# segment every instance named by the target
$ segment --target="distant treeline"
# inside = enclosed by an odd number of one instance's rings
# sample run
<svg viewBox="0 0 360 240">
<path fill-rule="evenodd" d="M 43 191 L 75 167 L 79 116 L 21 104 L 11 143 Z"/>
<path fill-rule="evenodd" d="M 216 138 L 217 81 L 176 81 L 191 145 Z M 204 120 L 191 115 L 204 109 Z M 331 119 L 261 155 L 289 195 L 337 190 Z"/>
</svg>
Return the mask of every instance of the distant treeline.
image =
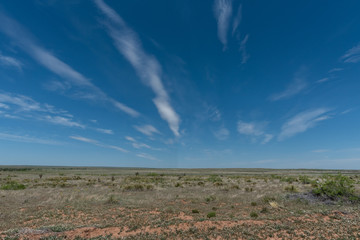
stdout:
<svg viewBox="0 0 360 240">
<path fill-rule="evenodd" d="M 33 170 L 33 168 L 0 168 L 0 171 L 29 171 Z"/>
</svg>

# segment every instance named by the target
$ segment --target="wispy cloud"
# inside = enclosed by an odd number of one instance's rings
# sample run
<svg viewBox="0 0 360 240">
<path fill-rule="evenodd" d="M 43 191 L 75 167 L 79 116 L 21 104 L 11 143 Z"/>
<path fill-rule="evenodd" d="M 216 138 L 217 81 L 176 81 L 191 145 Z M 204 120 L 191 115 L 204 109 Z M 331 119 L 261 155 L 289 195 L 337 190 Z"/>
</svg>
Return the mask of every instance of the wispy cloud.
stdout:
<svg viewBox="0 0 360 240">
<path fill-rule="evenodd" d="M 238 8 L 237 14 L 234 19 L 233 22 L 232 36 L 233 34 L 234 36 L 234 34 L 238 28 L 239 24 L 240 25 L 242 18 L 242 4 L 240 4 Z"/>
<path fill-rule="evenodd" d="M 5 56 L 1 54 L 1 51 L 0 53 L 0 65 L 6 66 L 9 67 L 14 67 L 21 71 L 22 69 L 23 63 L 20 61 L 14 58 L 9 56 Z"/>
<path fill-rule="evenodd" d="M 331 79 L 329 77 L 325 77 L 325 78 L 320 79 L 315 82 L 317 83 L 321 83 L 329 81 Z"/>
<path fill-rule="evenodd" d="M 10 107 L 8 105 L 1 103 L 0 104 L 0 108 L 9 109 Z"/>
<path fill-rule="evenodd" d="M 143 125 L 141 126 L 134 126 L 135 129 L 140 132 L 148 136 L 152 136 L 155 133 L 159 134 L 160 133 L 154 126 L 150 125 Z"/>
<path fill-rule="evenodd" d="M 101 133 L 112 135 L 114 134 L 113 130 L 108 129 L 96 128 L 95 129 L 95 130 Z"/>
<path fill-rule="evenodd" d="M 329 69 L 328 73 L 332 73 L 337 72 L 344 70 L 343 68 L 334 68 L 330 70 Z"/>
<path fill-rule="evenodd" d="M 240 42 L 240 46 L 239 51 L 241 52 L 242 56 L 242 62 L 240 63 L 245 64 L 247 62 L 250 57 L 251 56 L 247 53 L 246 46 L 249 36 L 249 34 L 246 34 L 246 35 L 242 41 Z"/>
<path fill-rule="evenodd" d="M 149 154 L 145 153 L 140 153 L 138 154 L 137 155 L 137 156 L 143 158 L 151 160 L 158 161 L 158 159 Z"/>
<path fill-rule="evenodd" d="M 281 131 L 278 137 L 280 141 L 293 136 L 299 133 L 305 132 L 306 131 L 311 128 L 316 126 L 318 122 L 326 120 L 330 118 L 329 112 L 330 110 L 326 108 L 320 108 L 313 110 L 309 110 L 299 113 L 293 117 L 283 124 Z"/>
<path fill-rule="evenodd" d="M 4 133 L 0 133 L 0 139 L 8 141 L 24 142 L 29 143 L 33 143 L 51 145 L 58 145 L 62 143 L 53 140 L 45 139 L 34 137 L 29 136 L 25 135 L 20 135 Z"/>
<path fill-rule="evenodd" d="M 226 140 L 229 136 L 230 133 L 228 129 L 222 126 L 223 127 L 221 127 L 216 131 L 213 132 L 214 135 L 217 139 L 222 140 Z"/>
<path fill-rule="evenodd" d="M 23 26 L 0 11 L 0 30 L 10 38 L 24 51 L 39 63 L 50 71 L 59 76 L 70 86 L 74 86 L 79 87 L 83 91 L 73 96 L 87 99 L 110 102 L 118 109 L 134 117 L 139 116 L 138 112 L 122 103 L 109 97 L 101 90 L 92 83 L 90 79 L 87 78 L 67 64 L 56 57 L 49 51 L 39 45 L 34 38 Z M 89 98 L 90 95 L 94 97 Z"/>
<path fill-rule="evenodd" d="M 237 124 L 237 129 L 240 134 L 246 135 L 251 137 L 252 141 L 256 142 L 258 139 L 262 139 L 260 143 L 264 144 L 268 143 L 273 137 L 273 135 L 271 134 L 265 133 L 265 131 L 264 130 L 267 124 L 266 122 L 245 122 L 241 120 L 239 120 Z"/>
<path fill-rule="evenodd" d="M 100 147 L 112 149 L 123 152 L 127 153 L 129 151 L 125 149 L 117 146 L 112 145 L 104 144 L 96 140 L 80 136 L 69 136 L 69 138 L 79 141 L 92 144 Z"/>
<path fill-rule="evenodd" d="M 355 63 L 360 62 L 360 42 L 358 45 L 348 50 L 340 59 L 342 61 L 346 63 Z"/>
<path fill-rule="evenodd" d="M 297 94 L 298 94 L 305 89 L 306 89 L 307 85 L 308 85 L 306 79 L 306 68 L 302 67 L 294 74 L 294 77 L 292 81 L 284 91 L 280 93 L 274 94 L 268 98 L 272 101 L 276 101 L 289 98 Z"/>
<path fill-rule="evenodd" d="M 113 40 L 116 48 L 129 62 L 133 67 L 142 81 L 152 89 L 156 96 L 153 101 L 161 117 L 168 123 L 169 127 L 176 137 L 180 135 L 179 130 L 180 118 L 170 104 L 170 99 L 165 89 L 161 80 L 161 74 L 162 70 L 161 66 L 155 57 L 146 53 L 142 46 L 139 38 L 135 32 L 130 28 L 127 25 L 121 17 L 111 8 L 101 0 L 95 0 L 96 5 L 107 18 L 108 21 L 105 24 L 109 34 Z"/>
<path fill-rule="evenodd" d="M 0 104 L 4 106 L 4 112 L 1 114 L 8 118 L 31 119 L 41 121 L 45 121 L 53 124 L 66 126 L 70 127 L 74 127 L 85 128 L 85 126 L 73 120 L 73 116 L 64 110 L 58 109 L 51 105 L 44 103 L 40 103 L 29 97 L 19 94 L 15 94 L 4 92 L 0 92 Z"/>
<path fill-rule="evenodd" d="M 214 11 L 215 17 L 217 21 L 218 33 L 218 37 L 220 41 L 223 45 L 223 49 L 225 50 L 227 46 L 227 40 L 228 30 L 232 13 L 232 1 L 230 0 L 215 0 L 214 5 Z"/>
</svg>

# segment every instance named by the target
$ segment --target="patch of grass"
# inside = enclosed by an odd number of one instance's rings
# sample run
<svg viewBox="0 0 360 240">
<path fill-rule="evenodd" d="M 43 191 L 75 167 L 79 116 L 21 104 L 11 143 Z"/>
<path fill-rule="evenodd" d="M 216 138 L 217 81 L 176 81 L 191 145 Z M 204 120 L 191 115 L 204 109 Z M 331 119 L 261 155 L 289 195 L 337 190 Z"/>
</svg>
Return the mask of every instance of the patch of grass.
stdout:
<svg viewBox="0 0 360 240">
<path fill-rule="evenodd" d="M 303 184 L 310 184 L 311 183 L 311 179 L 307 176 L 305 175 L 301 175 L 303 176 L 299 176 L 299 181 Z"/>
<path fill-rule="evenodd" d="M 207 181 L 215 183 L 216 182 L 222 182 L 222 179 L 217 175 L 210 175 L 210 176 L 207 180 Z"/>
<path fill-rule="evenodd" d="M 118 202 L 118 201 L 115 197 L 114 195 L 110 195 L 106 202 L 106 203 L 111 204 L 117 204 Z"/>
<path fill-rule="evenodd" d="M 206 197 L 205 200 L 207 202 L 211 202 L 216 200 L 216 197 L 212 195 L 213 196 Z"/>
<path fill-rule="evenodd" d="M 287 186 L 283 189 L 286 191 L 291 192 L 298 192 L 298 191 L 294 185 L 289 185 L 291 186 Z"/>
<path fill-rule="evenodd" d="M 251 202 L 251 206 L 257 206 L 257 203 L 255 202 Z"/>
<path fill-rule="evenodd" d="M 137 191 L 152 190 L 154 187 L 151 185 L 150 185 L 135 184 L 131 185 L 127 185 L 122 188 L 126 191 Z"/>
<path fill-rule="evenodd" d="M 264 203 L 268 203 L 274 201 L 275 201 L 275 197 L 271 196 L 265 196 L 264 195 L 263 200 Z"/>
<path fill-rule="evenodd" d="M 245 190 L 247 192 L 252 192 L 253 190 L 253 188 L 246 187 Z"/>
<path fill-rule="evenodd" d="M 2 185 L 0 189 L 3 190 L 21 190 L 26 189 L 26 186 L 15 181 L 8 181 L 6 184 Z"/>
<path fill-rule="evenodd" d="M 195 209 L 194 210 L 193 208 L 192 213 L 200 213 L 199 210 Z"/>
<path fill-rule="evenodd" d="M 259 217 L 257 216 L 259 215 L 255 212 L 253 211 L 250 213 L 250 217 L 255 218 Z"/>
<path fill-rule="evenodd" d="M 260 212 L 261 213 L 268 213 L 268 211 L 267 207 L 263 207 Z"/>
<path fill-rule="evenodd" d="M 216 213 L 214 212 L 209 212 L 207 215 L 208 218 L 216 217 Z"/>
</svg>

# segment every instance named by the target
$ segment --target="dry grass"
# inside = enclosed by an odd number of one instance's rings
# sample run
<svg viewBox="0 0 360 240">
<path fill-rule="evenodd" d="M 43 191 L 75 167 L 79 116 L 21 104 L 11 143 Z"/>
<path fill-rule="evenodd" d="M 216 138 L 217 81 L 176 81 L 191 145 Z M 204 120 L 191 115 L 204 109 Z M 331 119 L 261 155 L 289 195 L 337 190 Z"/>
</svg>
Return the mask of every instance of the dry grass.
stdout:
<svg viewBox="0 0 360 240">
<path fill-rule="evenodd" d="M 177 169 L 163 169 L 79 168 L 10 168 L 2 167 L 0 174 L 0 187 L 10 182 L 14 182 L 25 185 L 26 189 L 12 190 L 0 190 L 0 237 L 37 239 L 60 239 L 65 236 L 69 239 L 79 238 L 87 239 L 101 236 L 105 239 L 227 239 L 231 238 L 252 239 L 326 239 L 330 238 L 355 239 L 360 238 L 360 218 L 359 205 L 340 201 L 329 204 L 309 201 L 299 198 L 287 198 L 289 194 L 310 192 L 312 187 L 309 181 L 317 181 L 324 173 L 336 175 L 337 171 L 303 170 L 230 169 L 193 169 L 189 170 Z M 343 171 L 342 173 L 351 176 L 355 181 L 355 193 L 359 195 L 359 171 Z"/>
</svg>

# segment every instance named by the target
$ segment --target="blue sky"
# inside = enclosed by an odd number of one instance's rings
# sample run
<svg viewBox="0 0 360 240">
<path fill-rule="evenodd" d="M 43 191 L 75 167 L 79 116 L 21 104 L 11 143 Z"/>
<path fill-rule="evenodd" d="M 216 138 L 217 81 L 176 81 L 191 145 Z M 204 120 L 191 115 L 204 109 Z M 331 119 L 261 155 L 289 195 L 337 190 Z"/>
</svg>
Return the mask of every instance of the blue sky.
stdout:
<svg viewBox="0 0 360 240">
<path fill-rule="evenodd" d="M 108 0 L 80 1 L 13 1 L 0 2 L 0 164 L 17 165 L 123 166 L 128 167 L 230 167 L 306 168 L 360 169 L 360 94 L 360 28 L 359 1 L 283 1 L 237 1 L 233 0 L 197 1 L 180 0 L 176 1 L 112 1 Z"/>
</svg>

